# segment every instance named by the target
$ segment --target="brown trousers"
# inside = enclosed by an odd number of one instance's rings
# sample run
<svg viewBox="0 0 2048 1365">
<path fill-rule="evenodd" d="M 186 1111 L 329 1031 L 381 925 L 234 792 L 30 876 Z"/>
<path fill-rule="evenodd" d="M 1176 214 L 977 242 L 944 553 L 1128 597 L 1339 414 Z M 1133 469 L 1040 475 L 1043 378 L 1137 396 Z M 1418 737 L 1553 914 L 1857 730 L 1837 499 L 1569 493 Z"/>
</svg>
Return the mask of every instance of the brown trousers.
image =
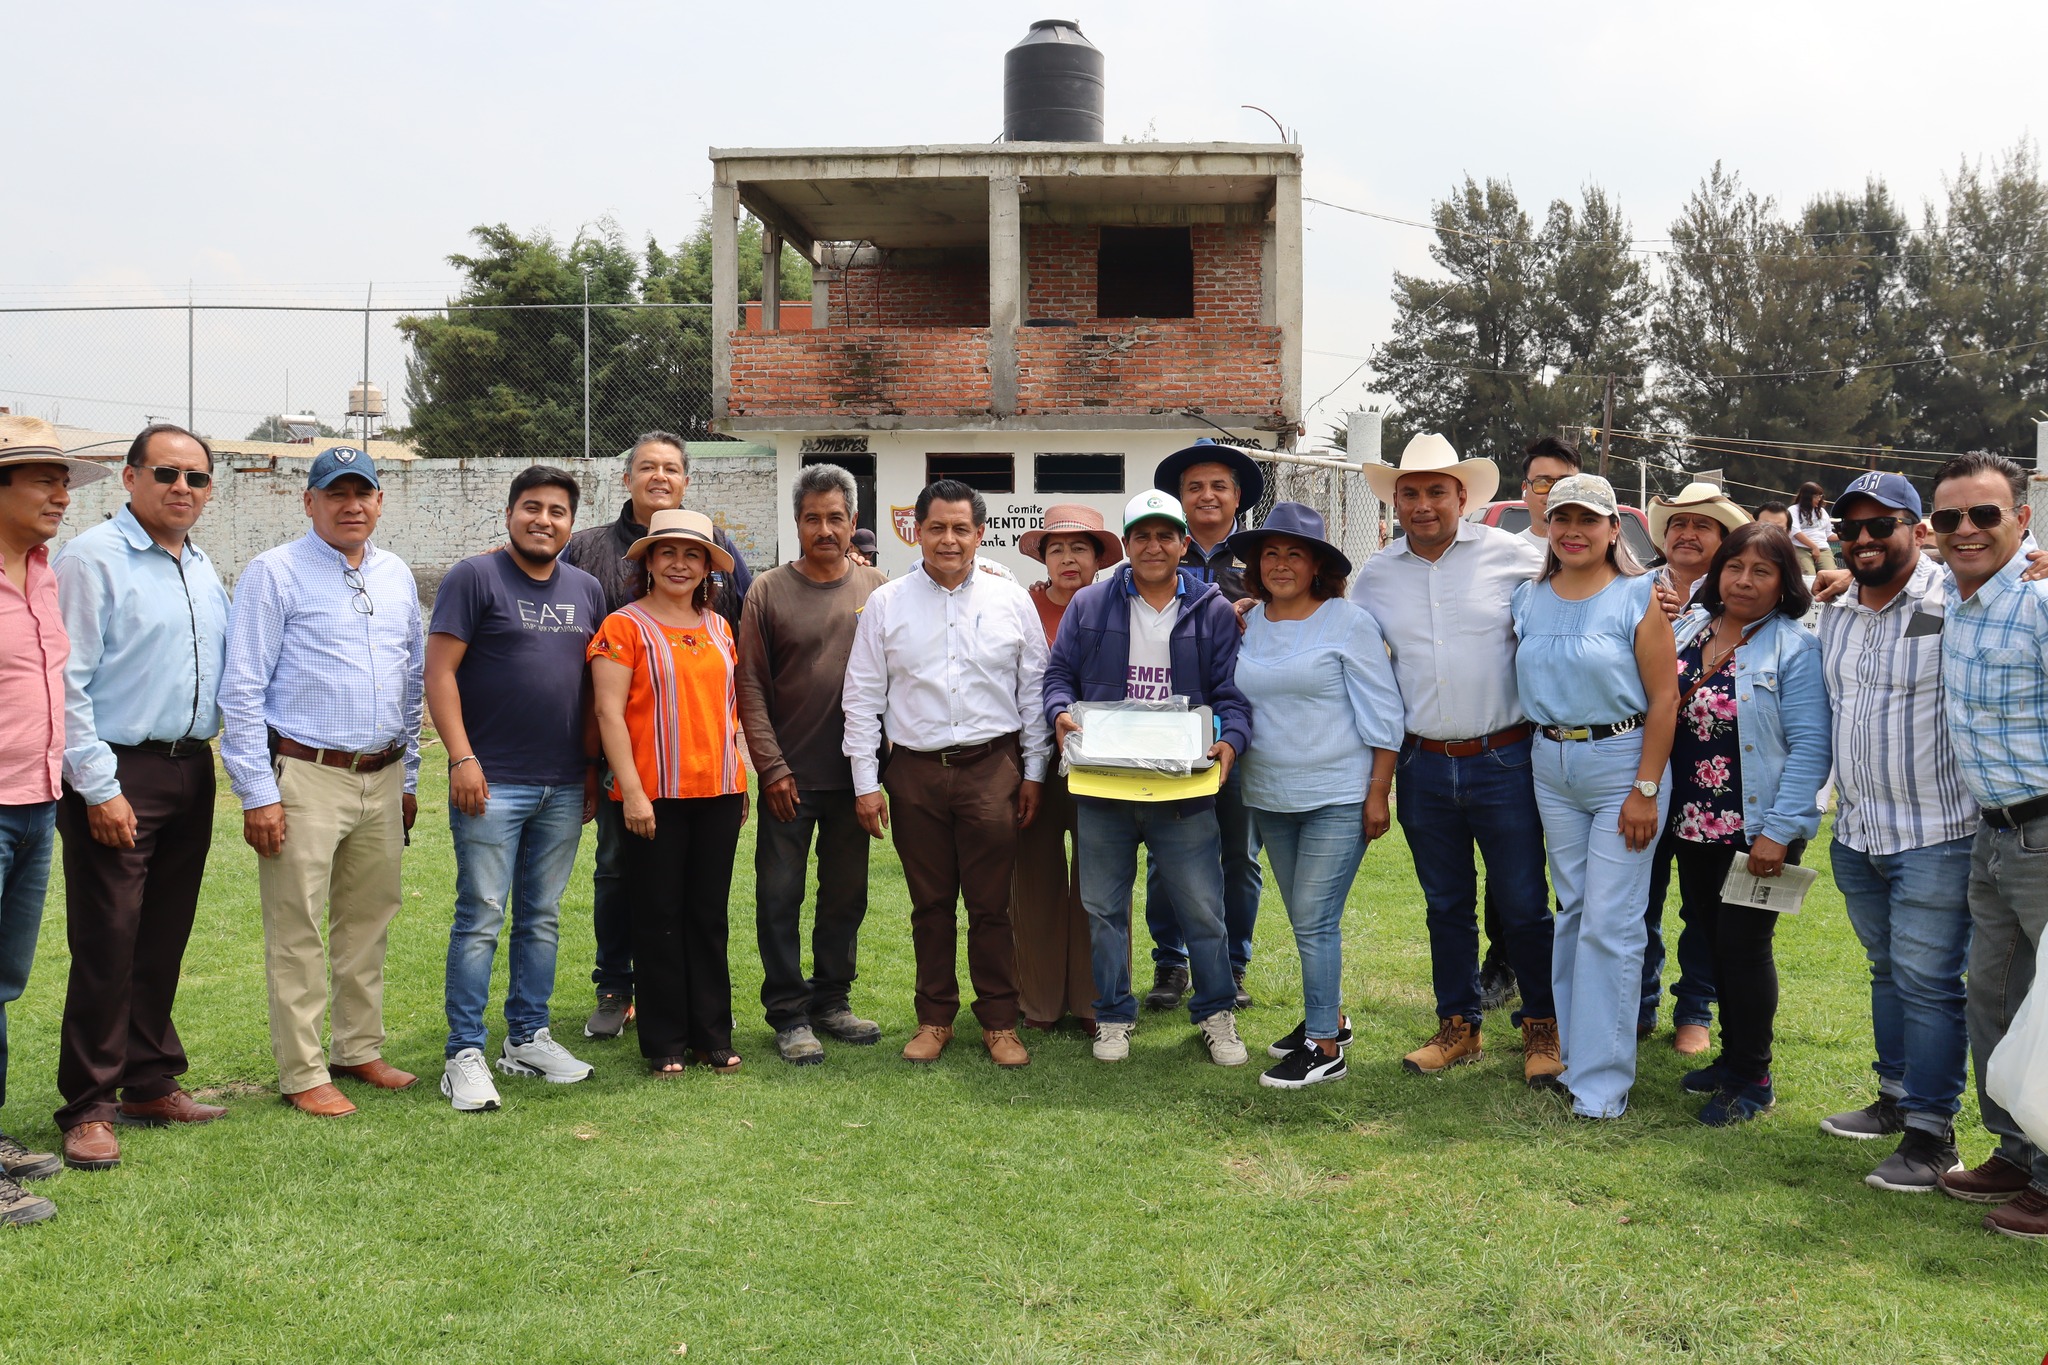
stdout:
<svg viewBox="0 0 2048 1365">
<path fill-rule="evenodd" d="M 117 778 L 137 820 L 134 848 L 102 846 L 91 837 L 85 801 L 67 785 L 55 818 L 63 843 L 70 974 L 60 1033 L 58 1085 L 66 1104 L 54 1114 L 61 1130 L 116 1117 L 118 1099 L 143 1103 L 175 1092 L 188 1063 L 171 1014 L 212 838 L 215 774 L 210 747 L 176 757 L 134 748 L 116 748 Z"/>
<path fill-rule="evenodd" d="M 1089 921 L 1079 893 L 1078 863 L 1071 846 L 1076 827 L 1076 809 L 1065 776 L 1048 772 L 1035 820 L 1019 833 L 1011 905 L 1015 947 L 1015 970 L 1022 1017 L 1049 1025 L 1069 1014 L 1082 1021 L 1095 1019 Z"/>
<path fill-rule="evenodd" d="M 1014 944 L 1009 909 L 1017 846 L 1016 809 L 1023 768 L 1015 735 L 1000 738 L 986 753 L 950 764 L 900 747 L 891 751 L 882 781 L 890 800 L 890 825 L 909 891 L 916 980 L 915 1006 L 918 1023 L 952 1026 L 961 1004 L 956 969 L 957 905 L 964 902 L 967 915 L 967 960 L 975 995 L 974 1014 L 984 1030 L 1015 1029 L 1018 1015 Z"/>
</svg>

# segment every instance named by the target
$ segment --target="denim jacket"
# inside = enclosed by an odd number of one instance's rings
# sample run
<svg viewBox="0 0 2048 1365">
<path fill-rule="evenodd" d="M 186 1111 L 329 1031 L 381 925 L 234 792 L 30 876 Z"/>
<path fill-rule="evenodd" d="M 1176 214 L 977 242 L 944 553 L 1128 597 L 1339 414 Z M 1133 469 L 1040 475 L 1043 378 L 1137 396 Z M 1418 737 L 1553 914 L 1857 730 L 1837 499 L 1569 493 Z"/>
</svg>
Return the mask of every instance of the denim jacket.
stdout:
<svg viewBox="0 0 2048 1365">
<path fill-rule="evenodd" d="M 1736 651 L 1737 722 L 1746 832 L 1752 840 L 1763 836 L 1783 844 L 1817 836 L 1821 819 L 1819 795 L 1832 769 L 1830 711 L 1817 638 L 1797 622 L 1776 612 L 1750 627 Z M 1693 606 L 1674 622 L 1675 645 L 1682 652 L 1713 624 L 1705 607 Z"/>
</svg>

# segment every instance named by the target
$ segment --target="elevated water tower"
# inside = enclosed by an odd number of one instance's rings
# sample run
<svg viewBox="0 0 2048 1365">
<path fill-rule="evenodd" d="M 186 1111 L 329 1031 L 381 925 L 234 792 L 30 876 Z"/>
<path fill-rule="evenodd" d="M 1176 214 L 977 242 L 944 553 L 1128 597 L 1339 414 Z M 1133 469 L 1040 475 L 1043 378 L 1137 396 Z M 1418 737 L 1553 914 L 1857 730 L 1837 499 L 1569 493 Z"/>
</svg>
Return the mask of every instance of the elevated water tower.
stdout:
<svg viewBox="0 0 2048 1365">
<path fill-rule="evenodd" d="M 371 440 L 374 430 L 383 424 L 387 415 L 386 401 L 381 387 L 373 383 L 359 382 L 350 387 L 346 416 L 352 419 L 360 419 L 362 436 L 365 446 Z"/>
</svg>

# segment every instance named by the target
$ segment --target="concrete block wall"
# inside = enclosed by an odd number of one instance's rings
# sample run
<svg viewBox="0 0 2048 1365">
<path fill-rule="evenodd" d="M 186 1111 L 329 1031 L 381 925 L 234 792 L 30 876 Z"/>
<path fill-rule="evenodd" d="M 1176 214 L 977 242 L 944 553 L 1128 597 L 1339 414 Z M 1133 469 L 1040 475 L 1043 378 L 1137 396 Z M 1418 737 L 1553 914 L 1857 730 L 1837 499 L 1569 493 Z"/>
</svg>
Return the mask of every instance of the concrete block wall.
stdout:
<svg viewBox="0 0 2048 1365">
<path fill-rule="evenodd" d="M 504 540 L 504 508 L 511 479 L 530 462 L 516 459 L 419 460 L 388 464 L 379 471 L 386 501 L 374 542 L 409 562 L 428 601 L 448 567 L 463 557 L 493 548 Z M 295 460 L 238 468 L 226 457 L 217 464 L 218 488 L 193 536 L 230 582 L 256 554 L 304 534 L 310 525 L 302 507 L 306 464 Z M 693 454 L 686 505 L 703 511 L 731 535 L 752 568 L 776 563 L 779 504 L 774 456 L 710 457 Z M 620 459 L 555 460 L 578 479 L 581 491 L 577 528 L 614 520 L 624 501 Z M 60 541 L 113 515 L 127 500 L 117 476 L 87 485 L 74 493 Z"/>
<path fill-rule="evenodd" d="M 735 417 L 832 411 L 856 417 L 908 413 L 958 417 L 986 416 L 990 408 L 987 328 L 843 328 L 782 333 L 736 333 L 731 337 L 732 358 L 730 412 Z"/>
</svg>

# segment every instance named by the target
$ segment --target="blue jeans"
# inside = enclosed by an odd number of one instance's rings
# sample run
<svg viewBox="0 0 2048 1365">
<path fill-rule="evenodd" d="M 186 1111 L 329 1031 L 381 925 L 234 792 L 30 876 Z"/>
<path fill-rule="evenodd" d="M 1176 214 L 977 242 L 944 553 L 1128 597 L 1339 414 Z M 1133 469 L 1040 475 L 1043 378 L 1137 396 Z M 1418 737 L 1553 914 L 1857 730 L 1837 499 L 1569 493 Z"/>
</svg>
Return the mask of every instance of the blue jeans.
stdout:
<svg viewBox="0 0 2048 1365">
<path fill-rule="evenodd" d="M 1341 918 L 1365 850 L 1362 819 L 1364 803 L 1345 803 L 1299 812 L 1254 811 L 1255 825 L 1273 869 L 1275 880 L 1294 930 L 1301 965 L 1307 1036 L 1313 1039 L 1335 1039 L 1340 1028 L 1342 1009 L 1342 957 Z"/>
<path fill-rule="evenodd" d="M 1681 841 L 1666 827 L 1655 846 L 1645 912 L 1647 940 L 1643 964 L 1641 1001 L 1637 1024 L 1638 1034 L 1647 1034 L 1655 1028 L 1662 991 L 1661 980 L 1667 954 L 1662 930 L 1673 865 Z M 1675 954 L 1679 974 L 1670 989 L 1675 1001 L 1673 1017 L 1675 1025 L 1711 1026 L 1715 995 L 1712 948 L 1709 936 L 1684 919 L 1682 905 Z"/>
<path fill-rule="evenodd" d="M 1959 1109 L 1968 1063 L 1964 976 L 1971 938 L 1968 886 L 1972 839 L 1966 838 L 1882 856 L 1860 852 L 1837 841 L 1831 847 L 1832 872 L 1852 925 L 1870 961 L 1872 1017 L 1881 1090 L 1899 1100 L 1909 1126 L 1945 1134 Z"/>
<path fill-rule="evenodd" d="M 1106 802 L 1077 801 L 1076 851 L 1081 897 L 1090 922 L 1091 962 L 1098 1022 L 1135 1022 L 1138 1010 L 1130 979 L 1130 900 L 1140 843 L 1146 848 L 1150 867 L 1158 870 L 1174 902 L 1179 933 L 1188 948 L 1193 990 L 1189 1010 L 1195 1023 L 1234 1007 L 1235 992 L 1224 925 L 1220 838 L 1214 810 L 1177 813 L 1174 803 Z"/>
<path fill-rule="evenodd" d="M 1553 928 L 1544 875 L 1544 836 L 1531 778 L 1531 740 L 1456 759 L 1405 743 L 1398 761 L 1396 813 L 1411 851 L 1426 905 L 1438 1017 L 1462 1016 L 1476 1026 L 1482 1022 L 1478 978 L 1478 882 L 1472 854 L 1475 843 L 1484 861 L 1488 884 L 1498 908 L 1524 1006 L 1513 1019 L 1554 1017 L 1551 984 Z"/>
<path fill-rule="evenodd" d="M 4 1104 L 8 1064 L 6 1005 L 22 996 L 33 963 L 55 842 L 54 825 L 56 801 L 0 807 L 0 1104 Z"/>
<path fill-rule="evenodd" d="M 1552 975 L 1564 1072 L 1561 1080 L 1571 1094 L 1573 1112 L 1589 1118 L 1613 1118 L 1625 1112 L 1637 1065 L 1632 1006 L 1637 1002 L 1647 933 L 1643 913 L 1655 843 L 1639 851 L 1629 851 L 1618 825 L 1621 808 L 1640 769 L 1644 736 L 1638 730 L 1604 739 L 1585 741 L 1534 740 L 1534 787 L 1546 837 L 1550 877 L 1558 899 Z M 1661 830 L 1668 805 L 1668 767 L 1657 800 L 1657 827 Z"/>
<path fill-rule="evenodd" d="M 571 873 L 581 839 L 583 784 L 552 786 L 500 784 L 492 785 L 484 814 L 470 817 L 450 805 L 449 820 L 457 862 L 455 911 L 446 965 L 445 1006 L 449 1028 L 446 1055 L 486 1045 L 485 1015 L 496 943 L 510 902 L 509 975 L 504 1011 L 510 1042 L 520 1045 L 547 1025 L 557 959 L 559 903 Z"/>
<path fill-rule="evenodd" d="M 1229 959 L 1233 972 L 1242 972 L 1248 966 L 1262 888 L 1258 836 L 1251 810 L 1244 805 L 1235 768 L 1216 797 L 1215 814 L 1220 836 L 1223 908 Z M 1171 890 L 1156 863 L 1148 865 L 1146 888 L 1146 925 L 1155 945 L 1151 955 L 1156 966 L 1186 966 L 1189 960 Z"/>
</svg>

